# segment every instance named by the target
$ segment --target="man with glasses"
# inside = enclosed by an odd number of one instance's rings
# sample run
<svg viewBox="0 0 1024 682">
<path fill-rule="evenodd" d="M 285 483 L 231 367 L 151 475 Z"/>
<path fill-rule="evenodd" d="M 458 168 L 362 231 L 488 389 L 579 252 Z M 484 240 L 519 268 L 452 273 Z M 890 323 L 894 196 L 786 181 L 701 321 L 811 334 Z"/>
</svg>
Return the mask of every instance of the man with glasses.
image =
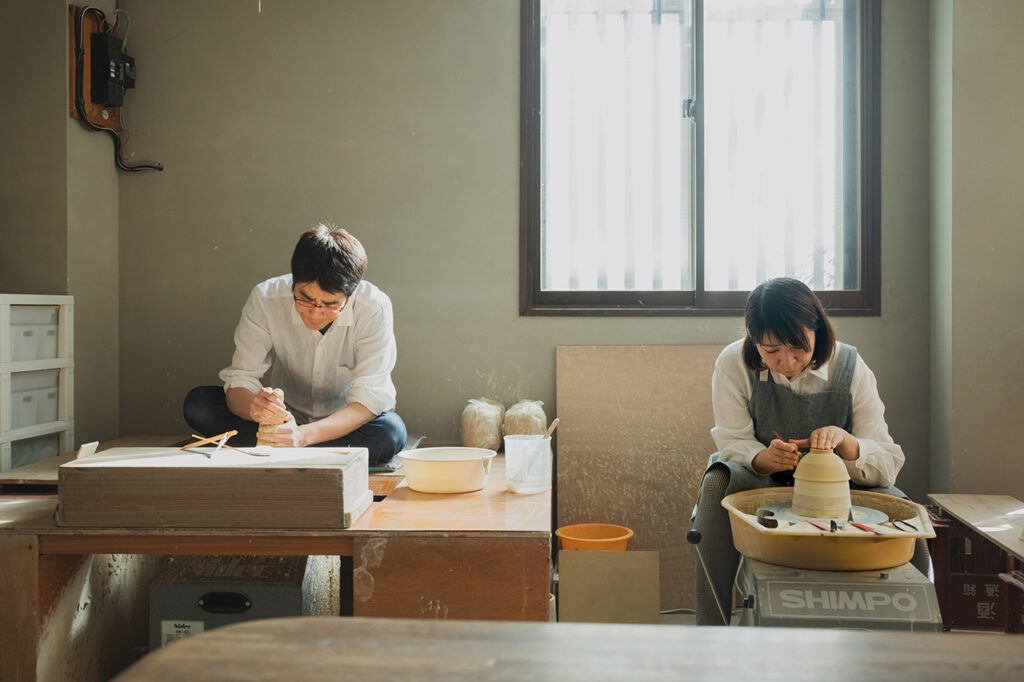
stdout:
<svg viewBox="0 0 1024 682">
<path fill-rule="evenodd" d="M 363 278 L 367 260 L 362 244 L 347 231 L 320 224 L 302 234 L 291 257 L 291 274 L 273 278 L 256 285 L 246 301 L 234 336 L 235 350 L 230 366 L 219 372 L 224 385 L 193 388 L 184 401 L 184 420 L 205 437 L 237 429 L 232 445 L 255 445 L 259 423 L 278 424 L 275 429 L 260 430 L 260 442 L 283 447 L 330 446 L 368 447 L 371 464 L 385 463 L 404 446 L 407 433 L 402 419 L 393 411 L 397 394 L 390 375 L 397 358 L 390 298 Z M 284 400 L 274 394 L 273 387 L 283 391 Z"/>
</svg>

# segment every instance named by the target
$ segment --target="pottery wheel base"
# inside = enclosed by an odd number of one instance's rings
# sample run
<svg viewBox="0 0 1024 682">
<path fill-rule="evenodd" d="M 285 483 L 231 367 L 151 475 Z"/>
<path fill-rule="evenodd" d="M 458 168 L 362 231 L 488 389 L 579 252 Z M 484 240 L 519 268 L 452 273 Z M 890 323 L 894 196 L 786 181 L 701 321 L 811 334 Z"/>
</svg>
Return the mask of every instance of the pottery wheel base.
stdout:
<svg viewBox="0 0 1024 682">
<path fill-rule="evenodd" d="M 827 522 L 833 520 L 844 523 L 848 521 L 847 517 L 831 519 L 823 517 L 808 517 L 797 514 L 792 511 L 792 502 L 779 502 L 762 506 L 757 509 L 759 515 L 763 512 L 769 512 L 766 517 L 782 521 L 787 521 L 795 524 L 809 519 Z M 851 507 L 853 522 L 871 524 L 882 524 L 889 520 L 888 513 L 872 508 L 855 505 Z"/>
</svg>

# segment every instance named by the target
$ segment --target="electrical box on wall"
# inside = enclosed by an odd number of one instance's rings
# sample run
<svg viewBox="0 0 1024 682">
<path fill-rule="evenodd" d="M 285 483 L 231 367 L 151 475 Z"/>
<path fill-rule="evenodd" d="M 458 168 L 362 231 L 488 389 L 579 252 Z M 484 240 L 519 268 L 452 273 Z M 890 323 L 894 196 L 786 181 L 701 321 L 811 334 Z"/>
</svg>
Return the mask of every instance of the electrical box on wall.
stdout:
<svg viewBox="0 0 1024 682">
<path fill-rule="evenodd" d="M 104 33 L 94 33 L 90 36 L 91 50 L 91 97 L 93 103 L 105 106 L 122 106 L 125 90 L 134 87 L 136 74 L 134 59 L 123 52 L 123 41 L 119 37 Z"/>
<path fill-rule="evenodd" d="M 103 61 L 94 59 L 95 44 L 93 38 L 102 38 L 108 35 L 104 30 L 105 19 L 99 11 L 82 12 L 83 8 L 69 5 L 69 112 L 72 117 L 83 121 L 88 127 L 103 128 L 114 131 L 120 131 L 120 113 L 117 105 L 101 104 L 94 101 L 93 94 L 98 87 L 106 89 L 106 73 L 98 80 L 96 76 L 96 64 Z M 103 64 L 104 70 L 108 66 Z"/>
<path fill-rule="evenodd" d="M 121 111 L 127 90 L 136 87 L 136 61 L 127 54 L 125 49 L 129 25 L 127 12 L 119 7 L 109 17 L 96 7 L 69 5 L 69 114 L 89 130 L 107 132 L 110 136 L 114 146 L 114 161 L 119 170 L 129 172 L 144 170 L 163 170 L 162 164 L 145 163 L 130 165 L 126 162 L 135 154 L 125 149 L 132 136 L 124 129 Z"/>
</svg>

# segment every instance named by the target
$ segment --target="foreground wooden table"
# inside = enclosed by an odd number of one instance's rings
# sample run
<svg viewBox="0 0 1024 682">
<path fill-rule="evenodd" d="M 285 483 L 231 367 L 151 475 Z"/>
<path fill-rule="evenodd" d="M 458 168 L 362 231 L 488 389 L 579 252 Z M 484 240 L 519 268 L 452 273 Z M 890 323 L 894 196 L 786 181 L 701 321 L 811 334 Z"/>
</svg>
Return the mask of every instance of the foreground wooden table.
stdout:
<svg viewBox="0 0 1024 682">
<path fill-rule="evenodd" d="M 225 627 L 183 640 L 149 654 L 116 678 L 117 682 L 332 680 L 337 679 L 438 681 L 547 680 L 592 682 L 596 680 L 799 680 L 931 682 L 977 680 L 1018 682 L 1024 678 L 1024 650 L 1016 637 L 966 634 L 850 631 L 834 629 L 742 628 L 556 623 L 516 623 L 315 618 L 292 618 L 257 621 Z"/>
<path fill-rule="evenodd" d="M 53 517 L 57 499 L 54 495 L 0 495 L 0 604 L 3 610 L 0 626 L 0 679 L 34 679 L 40 632 L 52 598 L 68 570 L 68 557 L 93 554 L 332 555 L 342 556 L 341 610 L 356 616 L 520 620 L 548 620 L 551 557 L 550 492 L 519 496 L 506 491 L 503 457 L 495 460 L 485 490 L 457 495 L 416 493 L 401 483 L 386 499 L 374 503 L 348 530 L 172 529 L 64 528 L 56 526 Z"/>
</svg>

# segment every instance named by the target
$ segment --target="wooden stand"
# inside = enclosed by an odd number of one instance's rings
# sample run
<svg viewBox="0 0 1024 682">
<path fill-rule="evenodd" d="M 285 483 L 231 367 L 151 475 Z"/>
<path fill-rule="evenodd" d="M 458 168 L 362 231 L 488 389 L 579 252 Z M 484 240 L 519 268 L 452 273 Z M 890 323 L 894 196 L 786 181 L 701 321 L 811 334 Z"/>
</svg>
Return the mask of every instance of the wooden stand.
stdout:
<svg viewBox="0 0 1024 682">
<path fill-rule="evenodd" d="M 945 629 L 999 630 L 1011 633 L 1024 632 L 1024 540 L 1020 536 L 1024 521 L 1024 504 L 1012 497 L 998 495 L 931 494 L 929 498 L 937 504 L 942 517 L 932 520 L 938 536 L 932 541 L 931 552 L 934 566 L 936 590 Z"/>
<path fill-rule="evenodd" d="M 47 616 L 60 593 L 76 557 L 93 554 L 330 555 L 342 556 L 341 612 L 359 616 L 548 621 L 551 568 L 550 494 L 518 495 L 506 491 L 503 457 L 493 462 L 487 485 L 482 491 L 453 495 L 419 494 L 400 483 L 386 499 L 376 503 L 347 529 L 264 529 L 60 528 L 54 522 L 56 495 L 0 495 L 0 604 L 4 605 L 4 618 L 0 619 L 0 642 L 7 642 L 0 660 L 0 679 L 34 680 L 40 635 L 48 627 Z"/>
</svg>

